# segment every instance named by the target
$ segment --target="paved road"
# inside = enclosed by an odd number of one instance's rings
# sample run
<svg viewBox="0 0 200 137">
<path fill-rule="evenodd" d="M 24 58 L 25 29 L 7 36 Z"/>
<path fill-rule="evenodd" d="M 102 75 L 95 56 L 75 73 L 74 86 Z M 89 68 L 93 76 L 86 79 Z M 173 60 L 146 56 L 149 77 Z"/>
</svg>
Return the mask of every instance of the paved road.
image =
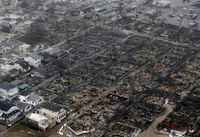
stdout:
<svg viewBox="0 0 200 137">
<path fill-rule="evenodd" d="M 164 106 L 166 109 L 163 115 L 162 115 L 155 120 L 149 128 L 138 136 L 139 137 L 167 137 L 169 136 L 158 133 L 157 128 L 158 124 L 165 120 L 168 115 L 173 111 L 173 107 L 169 105 L 166 105 Z"/>
</svg>

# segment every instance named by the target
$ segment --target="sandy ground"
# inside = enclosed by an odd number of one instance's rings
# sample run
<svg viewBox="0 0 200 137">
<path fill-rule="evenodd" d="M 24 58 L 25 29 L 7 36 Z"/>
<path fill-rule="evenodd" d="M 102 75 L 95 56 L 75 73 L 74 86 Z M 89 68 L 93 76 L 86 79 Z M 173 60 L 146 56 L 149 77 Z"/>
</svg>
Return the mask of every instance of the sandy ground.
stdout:
<svg viewBox="0 0 200 137">
<path fill-rule="evenodd" d="M 173 107 L 169 105 L 166 105 L 165 107 L 166 109 L 164 113 L 154 121 L 150 127 L 145 131 L 138 136 L 139 137 L 168 137 L 168 135 L 164 135 L 157 132 L 159 131 L 155 130 L 157 129 L 158 124 L 165 120 L 166 118 L 169 114 L 170 113 L 173 111 Z"/>
<path fill-rule="evenodd" d="M 41 132 L 37 130 L 34 130 L 23 124 L 18 124 L 13 127 L 12 127 L 8 129 L 5 127 L 0 125 L 0 137 L 60 137 L 57 133 L 57 132 L 59 129 L 64 123 L 64 122 L 51 129 L 46 132 Z"/>
</svg>

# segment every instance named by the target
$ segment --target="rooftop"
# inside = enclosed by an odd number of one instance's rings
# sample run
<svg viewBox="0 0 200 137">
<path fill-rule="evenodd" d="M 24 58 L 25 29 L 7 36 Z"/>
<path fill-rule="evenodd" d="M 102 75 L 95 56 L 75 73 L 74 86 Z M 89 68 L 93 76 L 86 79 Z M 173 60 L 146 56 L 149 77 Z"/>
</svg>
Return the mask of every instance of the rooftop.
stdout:
<svg viewBox="0 0 200 137">
<path fill-rule="evenodd" d="M 31 120 L 39 122 L 40 121 L 44 120 L 48 120 L 48 118 L 42 115 L 34 113 L 31 113 L 26 116 L 26 117 Z"/>
<path fill-rule="evenodd" d="M 0 110 L 4 111 L 8 111 L 11 107 L 16 106 L 8 100 L 0 100 Z"/>
<path fill-rule="evenodd" d="M 1 83 L 0 85 L 0 89 L 10 90 L 11 89 L 15 88 L 16 86 L 9 83 Z"/>
</svg>

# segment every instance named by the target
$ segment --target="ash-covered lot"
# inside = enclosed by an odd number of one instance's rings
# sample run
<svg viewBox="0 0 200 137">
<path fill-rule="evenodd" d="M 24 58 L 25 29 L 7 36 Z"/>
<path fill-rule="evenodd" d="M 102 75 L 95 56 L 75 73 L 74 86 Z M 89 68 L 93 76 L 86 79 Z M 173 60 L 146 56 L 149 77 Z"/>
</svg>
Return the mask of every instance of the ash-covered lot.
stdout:
<svg viewBox="0 0 200 137">
<path fill-rule="evenodd" d="M 0 107 L 2 128 L 0 135 L 7 137 L 63 137 L 132 137 L 141 136 L 149 137 L 172 136 L 199 137 L 200 123 L 198 115 L 200 109 L 199 104 L 199 65 L 200 50 L 199 1 L 181 0 L 85 0 L 19 0 L 0 0 L 0 7 Z"/>
</svg>

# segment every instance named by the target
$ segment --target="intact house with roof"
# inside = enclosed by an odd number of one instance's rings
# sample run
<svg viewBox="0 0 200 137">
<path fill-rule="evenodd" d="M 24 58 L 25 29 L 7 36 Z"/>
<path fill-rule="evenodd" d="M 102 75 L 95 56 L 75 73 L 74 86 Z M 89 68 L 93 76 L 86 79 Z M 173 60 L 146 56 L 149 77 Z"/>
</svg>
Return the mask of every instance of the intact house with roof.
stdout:
<svg viewBox="0 0 200 137">
<path fill-rule="evenodd" d="M 66 117 L 66 110 L 63 108 L 53 103 L 44 103 L 44 105 L 43 103 L 39 109 L 37 109 L 36 113 L 43 115 L 48 118 L 49 126 L 50 128 L 54 127 L 57 123 L 61 123 L 63 119 L 64 120 Z"/>
<path fill-rule="evenodd" d="M 0 84 L 0 96 L 3 97 L 8 98 L 13 97 L 17 95 L 19 91 L 18 87 L 9 83 L 4 83 Z"/>
<path fill-rule="evenodd" d="M 0 123 L 5 125 L 9 127 L 10 126 L 11 126 L 19 120 L 23 118 L 23 115 L 20 109 L 8 100 L 0 100 Z"/>
</svg>

